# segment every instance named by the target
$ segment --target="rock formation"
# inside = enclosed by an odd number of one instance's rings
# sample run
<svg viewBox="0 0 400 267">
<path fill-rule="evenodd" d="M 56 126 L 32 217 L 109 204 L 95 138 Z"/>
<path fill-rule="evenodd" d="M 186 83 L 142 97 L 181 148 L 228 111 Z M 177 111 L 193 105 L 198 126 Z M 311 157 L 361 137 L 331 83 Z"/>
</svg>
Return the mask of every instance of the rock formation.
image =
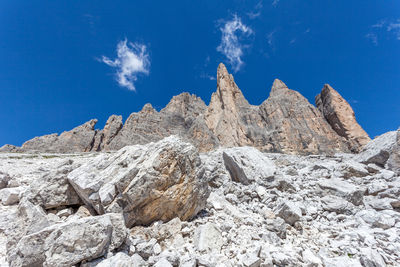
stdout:
<svg viewBox="0 0 400 267">
<path fill-rule="evenodd" d="M 328 84 L 325 84 L 320 94 L 316 96 L 315 101 L 318 108 L 331 126 L 335 130 L 338 135 L 343 137 L 347 139 L 351 146 L 350 148 L 352 152 L 359 152 L 361 148 L 367 144 L 370 140 L 368 135 L 357 122 L 355 116 L 354 111 L 346 100 L 335 90 Z"/>
<path fill-rule="evenodd" d="M 318 109 L 312 105 L 299 93 L 289 89 L 281 80 L 275 80 L 268 98 L 259 106 L 250 105 L 223 64 L 219 64 L 217 75 L 217 90 L 212 95 L 211 100 L 208 106 L 198 97 L 185 93 L 175 96 L 165 108 L 160 111 L 155 110 L 150 104 L 146 104 L 140 112 L 132 113 L 123 124 L 121 116 L 112 115 L 108 120 L 103 130 L 95 130 L 94 126 L 97 120 L 92 120 L 72 130 L 59 135 L 55 134 L 34 138 L 24 143 L 22 148 L 8 145 L 0 148 L 2 152 L 34 151 L 66 153 L 67 152 L 107 151 L 117 150 L 127 145 L 142 144 L 158 141 L 171 135 L 176 135 L 193 144 L 202 152 L 209 151 L 218 147 L 253 146 L 263 151 L 289 153 L 311 154 L 324 153 L 331 154 L 337 152 L 358 152 L 369 141 L 369 137 L 356 122 L 353 111 L 348 103 L 334 90 L 328 84 L 316 98 Z"/>
<path fill-rule="evenodd" d="M 200 160 L 197 150 L 190 144 L 181 142 L 178 138 L 172 136 L 155 143 L 151 143 L 147 146 L 127 146 L 112 156 L 102 154 L 68 174 L 68 179 L 80 197 L 99 214 L 118 212 L 124 213 L 125 222 L 128 227 L 139 224 L 149 224 L 157 220 L 168 220 L 178 217 L 183 220 L 189 219 L 196 215 L 205 205 L 208 194 L 207 180 L 203 176 L 204 172 L 200 167 Z"/>
</svg>

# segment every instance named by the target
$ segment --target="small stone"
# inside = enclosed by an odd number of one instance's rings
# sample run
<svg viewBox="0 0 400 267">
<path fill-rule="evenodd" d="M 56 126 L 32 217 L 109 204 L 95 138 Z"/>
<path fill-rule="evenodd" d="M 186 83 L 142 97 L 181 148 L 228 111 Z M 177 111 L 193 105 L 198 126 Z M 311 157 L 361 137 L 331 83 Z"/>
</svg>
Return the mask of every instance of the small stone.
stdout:
<svg viewBox="0 0 400 267">
<path fill-rule="evenodd" d="M 216 226 L 212 223 L 209 222 L 204 225 L 199 226 L 196 230 L 195 233 L 194 243 L 198 251 L 220 251 L 221 248 L 223 244 L 223 241 L 222 236 L 220 232 Z"/>
<path fill-rule="evenodd" d="M 167 260 L 168 259 L 162 258 L 156 262 L 153 266 L 156 267 L 173 267 L 173 265 Z"/>
<path fill-rule="evenodd" d="M 4 188 L 0 190 L 0 197 L 3 204 L 4 205 L 8 206 L 9 205 L 14 205 L 18 203 L 19 203 L 20 197 L 20 195 L 25 189 L 21 187 L 14 187 L 12 188 Z"/>
<path fill-rule="evenodd" d="M 361 264 L 365 267 L 385 267 L 386 265 L 382 257 L 377 251 L 370 248 L 361 248 L 360 251 L 361 254 L 360 259 Z"/>
<path fill-rule="evenodd" d="M 299 207 L 296 203 L 289 201 L 284 201 L 286 202 L 281 202 L 281 204 L 275 209 L 275 213 L 280 217 L 285 220 L 285 222 L 291 225 L 292 225 L 300 219 L 302 215 L 301 209 Z"/>
</svg>

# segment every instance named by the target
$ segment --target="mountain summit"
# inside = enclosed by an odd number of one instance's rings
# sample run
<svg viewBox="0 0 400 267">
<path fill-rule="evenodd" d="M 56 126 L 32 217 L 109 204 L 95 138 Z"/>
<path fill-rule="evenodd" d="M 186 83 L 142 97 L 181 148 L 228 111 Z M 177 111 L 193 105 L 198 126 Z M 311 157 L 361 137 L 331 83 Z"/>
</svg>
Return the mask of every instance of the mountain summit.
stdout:
<svg viewBox="0 0 400 267">
<path fill-rule="evenodd" d="M 289 89 L 282 80 L 275 79 L 269 97 L 259 106 L 250 105 L 223 63 L 218 66 L 217 77 L 217 90 L 212 95 L 208 106 L 197 96 L 186 93 L 175 96 L 165 108 L 158 112 L 150 104 L 146 104 L 140 112 L 132 113 L 123 125 L 121 116 L 112 115 L 108 120 L 103 130 L 94 129 L 97 120 L 92 120 L 67 132 L 36 137 L 24 143 L 21 148 L 8 145 L 3 146 L 0 151 L 14 151 L 73 152 L 104 151 L 117 150 L 127 145 L 142 144 L 158 141 L 171 135 L 177 135 L 193 144 L 201 151 L 208 151 L 218 147 L 252 146 L 267 152 L 277 152 L 295 154 L 308 154 L 346 152 L 359 152 L 370 139 L 368 135 L 357 122 L 353 111 L 351 107 L 338 92 L 328 85 L 324 86 L 320 94 L 316 96 L 316 107 L 311 104 L 299 92 Z"/>
</svg>

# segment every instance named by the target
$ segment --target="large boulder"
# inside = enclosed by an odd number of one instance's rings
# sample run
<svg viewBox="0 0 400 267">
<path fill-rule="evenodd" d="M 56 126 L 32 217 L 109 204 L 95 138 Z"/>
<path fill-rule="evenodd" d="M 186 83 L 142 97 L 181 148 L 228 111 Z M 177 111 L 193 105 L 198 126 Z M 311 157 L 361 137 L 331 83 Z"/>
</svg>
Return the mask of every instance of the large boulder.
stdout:
<svg viewBox="0 0 400 267">
<path fill-rule="evenodd" d="M 68 174 L 68 179 L 82 199 L 90 206 L 100 214 L 115 212 L 124 213 L 125 222 L 128 227 L 139 224 L 149 224 L 154 221 L 159 220 L 167 221 L 177 217 L 183 220 L 188 220 L 197 214 L 205 205 L 209 192 L 207 180 L 203 178 L 204 173 L 197 149 L 193 146 L 181 141 L 178 137 L 172 136 L 155 143 L 151 143 L 145 146 L 138 145 L 125 147 L 114 154 L 101 154 L 86 164 Z"/>
<path fill-rule="evenodd" d="M 377 137 L 367 144 L 359 154 L 354 158 L 358 161 L 366 164 L 373 163 L 383 167 L 386 163 L 395 147 L 396 143 L 397 135 L 396 131 L 392 131 L 381 135 Z"/>
<path fill-rule="evenodd" d="M 264 180 L 274 175 L 276 168 L 275 164 L 270 160 L 263 155 L 258 149 L 251 147 L 239 147 L 235 148 L 231 148 L 223 150 L 223 159 L 226 169 L 228 170 L 233 181 L 242 183 L 246 185 L 257 180 Z"/>
<path fill-rule="evenodd" d="M 79 219 L 73 217 L 69 221 L 59 224 L 55 224 L 45 228 L 40 231 L 22 237 L 13 250 L 9 251 L 8 256 L 10 266 L 71 266 L 79 263 L 85 260 L 91 260 L 102 256 L 108 252 L 113 251 L 118 248 L 125 242 L 128 232 L 124 225 L 122 214 L 107 214 L 101 216 L 81 218 Z"/>
<path fill-rule="evenodd" d="M 31 201 L 33 204 L 42 206 L 45 209 L 55 208 L 63 206 L 68 206 L 75 205 L 83 203 L 80 198 L 75 191 L 67 179 L 67 175 L 75 168 L 77 167 L 72 160 L 66 160 L 63 162 L 53 170 L 46 173 L 38 179 L 33 180 L 28 190 L 24 193 L 24 197 Z"/>
</svg>

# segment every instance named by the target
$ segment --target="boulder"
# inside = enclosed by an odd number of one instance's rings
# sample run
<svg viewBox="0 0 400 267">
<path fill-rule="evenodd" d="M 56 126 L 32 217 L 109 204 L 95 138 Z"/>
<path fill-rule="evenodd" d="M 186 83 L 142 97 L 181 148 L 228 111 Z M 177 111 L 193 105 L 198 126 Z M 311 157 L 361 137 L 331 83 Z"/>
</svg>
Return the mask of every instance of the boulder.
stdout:
<svg viewBox="0 0 400 267">
<path fill-rule="evenodd" d="M 363 197 L 366 191 L 365 189 L 362 189 L 351 183 L 350 183 L 338 178 L 332 178 L 330 179 L 324 179 L 318 182 L 319 187 L 324 190 L 328 191 L 330 193 L 339 197 L 341 197 L 354 204 L 354 205 L 358 205 L 362 204 L 363 200 Z"/>
<path fill-rule="evenodd" d="M 370 248 L 361 248 L 360 251 L 361 254 L 360 259 L 362 266 L 367 267 L 383 267 L 387 266 L 381 255 L 375 250 Z"/>
<path fill-rule="evenodd" d="M 2 189 L 6 187 L 7 187 L 8 183 L 11 179 L 11 177 L 6 173 L 0 172 L 0 189 Z"/>
<path fill-rule="evenodd" d="M 119 252 L 113 256 L 102 261 L 98 264 L 97 263 L 96 267 L 135 267 L 135 266 L 132 259 L 126 254 L 122 252 Z"/>
<path fill-rule="evenodd" d="M 119 248 L 125 241 L 128 232 L 124 225 L 122 215 L 118 214 L 106 214 L 106 215 L 69 220 L 64 223 L 56 224 L 52 225 L 32 234 L 26 235 L 21 238 L 15 247 L 15 249 L 8 252 L 8 258 L 11 266 L 71 266 L 79 263 L 85 260 L 91 260 L 102 256 L 108 252 Z"/>
<path fill-rule="evenodd" d="M 296 203 L 289 201 L 283 201 L 276 207 L 275 212 L 278 216 L 285 220 L 285 222 L 293 226 L 295 222 L 299 221 L 302 215 L 302 213 L 300 208 Z"/>
<path fill-rule="evenodd" d="M 20 197 L 21 193 L 25 191 L 25 188 L 21 187 L 15 187 L 11 188 L 4 188 L 0 190 L 0 198 L 3 205 L 13 205 L 18 204 L 19 200 L 20 202 Z"/>
<path fill-rule="evenodd" d="M 125 222 L 128 227 L 139 224 L 149 224 L 157 220 L 167 221 L 177 217 L 183 220 L 188 220 L 197 214 L 205 205 L 209 192 L 207 180 L 203 178 L 204 173 L 198 153 L 194 146 L 183 142 L 178 137 L 172 136 L 155 143 L 151 143 L 145 146 L 128 146 L 113 154 L 102 154 L 68 174 L 68 179 L 80 197 L 90 206 L 100 214 L 112 212 L 119 212 L 124 214 Z"/>
<path fill-rule="evenodd" d="M 66 160 L 58 165 L 55 169 L 50 171 L 46 173 L 38 179 L 33 180 L 28 190 L 24 194 L 25 197 L 35 205 L 39 205 L 46 209 L 82 204 L 82 202 L 80 198 L 71 185 L 67 180 L 67 176 L 73 169 L 77 167 L 75 164 L 75 167 L 72 160 Z"/>
<path fill-rule="evenodd" d="M 322 198 L 321 197 L 322 207 L 323 209 L 330 212 L 335 212 L 338 214 L 346 213 L 351 213 L 352 208 L 354 207 L 352 204 L 345 200 L 341 198 L 336 196 L 329 195 Z"/>
<path fill-rule="evenodd" d="M 273 176 L 276 170 L 276 167 L 274 163 L 263 155 L 258 149 L 251 147 L 239 147 L 235 148 L 223 149 L 223 157 L 224 163 L 226 168 L 229 172 L 232 180 L 247 185 L 257 180 L 261 181 Z"/>
<path fill-rule="evenodd" d="M 201 225 L 196 229 L 194 239 L 194 244 L 198 251 L 203 252 L 211 252 L 213 251 L 217 253 L 220 251 L 223 244 L 223 241 L 221 233 L 219 229 L 212 223 L 208 222 L 207 224 Z"/>
<path fill-rule="evenodd" d="M 363 149 L 354 159 L 365 164 L 373 163 L 379 166 L 383 167 L 386 163 L 390 156 L 396 144 L 397 135 L 396 131 L 392 131 L 381 135 L 377 137 L 368 143 Z"/>
</svg>

